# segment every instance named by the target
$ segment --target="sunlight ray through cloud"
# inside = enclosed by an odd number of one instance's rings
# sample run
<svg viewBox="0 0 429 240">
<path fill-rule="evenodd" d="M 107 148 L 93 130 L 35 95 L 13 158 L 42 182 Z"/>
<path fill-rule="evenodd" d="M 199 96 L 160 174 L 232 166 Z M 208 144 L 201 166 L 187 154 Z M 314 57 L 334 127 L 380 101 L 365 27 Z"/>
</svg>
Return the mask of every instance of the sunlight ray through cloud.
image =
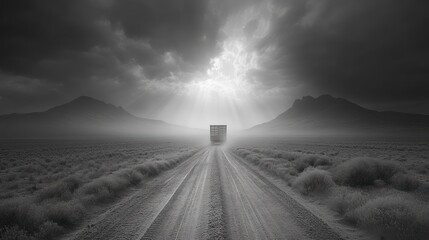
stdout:
<svg viewBox="0 0 429 240">
<path fill-rule="evenodd" d="M 267 73 L 259 63 L 265 60 L 269 51 L 257 51 L 257 44 L 269 34 L 270 27 L 270 19 L 276 10 L 267 2 L 262 2 L 248 7 L 228 17 L 220 31 L 225 36 L 216 44 L 220 47 L 218 54 L 211 58 L 206 68 L 198 71 L 187 71 L 180 56 L 171 51 L 165 51 L 160 57 L 160 62 L 165 65 L 167 76 L 153 79 L 149 77 L 150 72 L 147 67 L 134 66 L 131 71 L 136 78 L 141 79 L 138 88 L 142 92 L 135 98 L 134 102 L 140 102 L 143 117 L 149 116 L 179 125 L 206 129 L 211 124 L 227 124 L 231 130 L 243 129 L 273 118 L 280 111 L 285 110 L 281 103 L 287 88 L 268 84 L 277 73 Z M 146 99 L 155 98 L 159 100 L 149 106 L 146 103 Z M 269 74 L 271 79 L 265 78 Z"/>
<path fill-rule="evenodd" d="M 201 128 L 206 128 L 211 124 L 229 124 L 232 129 L 237 129 L 247 127 L 256 122 L 254 118 L 261 109 L 258 109 L 261 104 L 255 104 L 257 91 L 256 85 L 251 83 L 248 78 L 249 70 L 258 69 L 258 56 L 256 52 L 252 51 L 251 47 L 254 42 L 254 38 L 262 38 L 267 32 L 268 25 L 266 21 L 260 20 L 260 22 L 253 31 L 252 36 L 246 35 L 244 28 L 251 21 L 260 17 L 254 8 L 250 8 L 228 20 L 223 30 L 227 36 L 222 45 L 222 52 L 217 56 L 212 58 L 206 72 L 195 76 L 192 80 L 185 84 L 184 93 L 180 96 L 173 97 L 171 101 L 183 101 L 186 106 L 182 109 L 187 109 L 183 120 L 180 124 Z M 167 108 L 178 105 L 172 102 Z"/>
</svg>

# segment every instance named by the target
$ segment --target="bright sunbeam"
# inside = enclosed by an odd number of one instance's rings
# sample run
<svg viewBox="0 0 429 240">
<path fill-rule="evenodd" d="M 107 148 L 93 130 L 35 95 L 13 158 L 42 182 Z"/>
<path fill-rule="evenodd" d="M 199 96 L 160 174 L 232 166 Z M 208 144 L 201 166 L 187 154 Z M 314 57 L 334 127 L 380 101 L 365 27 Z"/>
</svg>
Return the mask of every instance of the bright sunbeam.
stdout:
<svg viewBox="0 0 429 240">
<path fill-rule="evenodd" d="M 225 42 L 223 48 L 223 53 L 218 57 L 211 60 L 210 68 L 207 71 L 206 79 L 199 79 L 192 82 L 188 85 L 188 90 L 192 92 L 196 90 L 205 92 L 211 95 L 213 94 L 228 98 L 237 99 L 241 96 L 249 92 L 251 86 L 247 83 L 245 79 L 247 71 L 256 67 L 256 54 L 246 52 L 243 47 L 243 43 L 238 40 L 227 42 Z"/>
<path fill-rule="evenodd" d="M 200 126 L 212 124 L 227 124 L 234 128 L 239 128 L 246 125 L 246 120 L 240 117 L 240 109 L 243 111 L 249 111 L 251 107 L 247 104 L 252 95 L 252 87 L 246 80 L 246 75 L 247 71 L 256 67 L 256 54 L 246 51 L 241 41 L 237 39 L 224 42 L 223 51 L 219 56 L 211 60 L 210 65 L 203 79 L 195 79 L 186 86 L 187 94 L 190 97 L 194 96 L 195 102 L 191 111 L 188 124 L 192 126 L 196 125 Z M 203 123 L 199 116 L 203 111 L 207 118 Z"/>
<path fill-rule="evenodd" d="M 252 7 L 229 19 L 223 29 L 226 37 L 222 43 L 222 50 L 219 55 L 211 59 L 210 63 L 205 72 L 194 74 L 184 84 L 172 94 L 170 102 L 160 110 L 159 118 L 181 125 L 197 128 L 207 128 L 211 124 L 227 124 L 230 129 L 242 129 L 258 123 L 273 115 L 262 103 L 258 84 L 250 80 L 249 73 L 253 70 L 258 70 L 258 54 L 252 48 L 255 41 L 264 37 L 268 31 L 268 21 L 261 18 L 260 13 Z M 250 35 L 243 30 L 249 22 L 258 20 L 256 27 Z M 171 116 L 171 112 L 175 112 L 175 116 Z"/>
</svg>

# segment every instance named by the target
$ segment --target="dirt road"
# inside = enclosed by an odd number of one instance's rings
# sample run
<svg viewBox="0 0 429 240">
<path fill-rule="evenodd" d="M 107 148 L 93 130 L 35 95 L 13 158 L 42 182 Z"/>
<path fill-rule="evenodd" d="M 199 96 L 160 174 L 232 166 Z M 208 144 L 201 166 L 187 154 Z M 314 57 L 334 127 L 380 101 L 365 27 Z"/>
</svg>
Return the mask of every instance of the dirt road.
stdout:
<svg viewBox="0 0 429 240">
<path fill-rule="evenodd" d="M 68 237 L 72 239 L 343 239 L 338 234 L 319 218 L 314 215 L 286 192 L 249 166 L 243 160 L 219 147 L 209 146 L 192 157 L 173 170 L 166 172 L 150 181 L 122 200 L 106 212 L 92 220 L 88 225 Z"/>
</svg>

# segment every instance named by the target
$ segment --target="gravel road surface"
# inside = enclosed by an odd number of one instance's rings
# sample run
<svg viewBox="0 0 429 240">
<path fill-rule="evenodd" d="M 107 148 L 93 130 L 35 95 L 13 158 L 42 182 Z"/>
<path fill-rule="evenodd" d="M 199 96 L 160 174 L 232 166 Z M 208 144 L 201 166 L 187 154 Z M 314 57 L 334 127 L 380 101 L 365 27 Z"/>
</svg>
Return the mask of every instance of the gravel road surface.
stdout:
<svg viewBox="0 0 429 240">
<path fill-rule="evenodd" d="M 340 235 L 327 225 L 324 221 L 313 214 L 286 192 L 280 189 L 243 160 L 219 146 L 208 146 L 172 170 L 166 172 L 144 184 L 103 213 L 93 219 L 82 228 L 67 236 L 68 239 L 197 239 L 343 239 Z"/>
</svg>

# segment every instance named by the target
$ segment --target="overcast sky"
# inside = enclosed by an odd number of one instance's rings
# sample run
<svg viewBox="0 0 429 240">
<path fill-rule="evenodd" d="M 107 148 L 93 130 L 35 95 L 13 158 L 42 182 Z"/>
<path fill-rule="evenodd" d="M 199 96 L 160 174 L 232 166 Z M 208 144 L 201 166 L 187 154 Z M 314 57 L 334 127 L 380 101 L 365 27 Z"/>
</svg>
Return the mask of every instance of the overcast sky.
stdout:
<svg viewBox="0 0 429 240">
<path fill-rule="evenodd" d="M 307 95 L 329 94 L 347 99 L 373 109 L 429 114 L 429 2 L 422 0 L 410 1 L 396 0 L 162 0 L 3 0 L 0 9 L 0 114 L 41 111 L 83 95 L 91 96 L 123 107 L 135 115 L 193 127 L 204 127 L 211 123 L 225 123 L 237 128 L 244 128 L 273 118 L 288 108 L 295 99 Z"/>
</svg>

